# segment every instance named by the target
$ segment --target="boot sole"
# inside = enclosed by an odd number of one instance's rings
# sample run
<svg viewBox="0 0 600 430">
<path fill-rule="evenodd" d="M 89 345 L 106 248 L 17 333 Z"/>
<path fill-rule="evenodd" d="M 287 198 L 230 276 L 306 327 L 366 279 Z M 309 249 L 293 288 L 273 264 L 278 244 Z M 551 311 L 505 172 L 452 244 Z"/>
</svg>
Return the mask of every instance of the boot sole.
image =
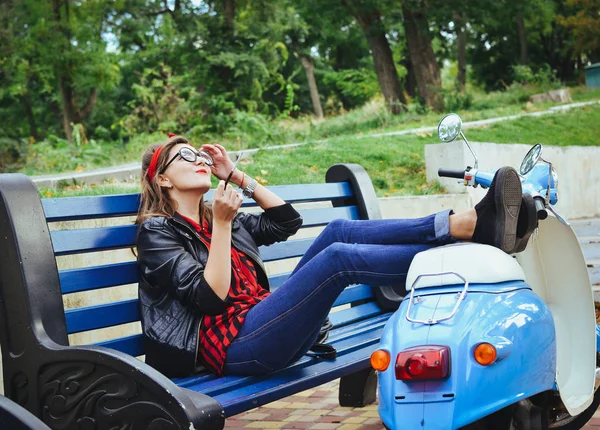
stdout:
<svg viewBox="0 0 600 430">
<path fill-rule="evenodd" d="M 518 253 L 524 251 L 529 241 L 532 232 L 536 229 L 538 224 L 537 213 L 533 199 L 528 193 L 523 196 L 523 203 L 520 210 L 520 216 L 524 213 L 526 213 L 528 222 L 523 237 L 519 237 L 517 233 L 517 238 L 515 246 L 513 253 Z"/>
<path fill-rule="evenodd" d="M 497 218 L 498 228 L 496 229 L 495 242 L 500 249 L 507 253 L 513 253 L 517 242 L 517 227 L 522 195 L 522 190 L 520 178 L 515 170 L 511 168 L 501 171 L 496 180 L 497 181 L 495 197 L 495 202 L 497 210 Z"/>
</svg>

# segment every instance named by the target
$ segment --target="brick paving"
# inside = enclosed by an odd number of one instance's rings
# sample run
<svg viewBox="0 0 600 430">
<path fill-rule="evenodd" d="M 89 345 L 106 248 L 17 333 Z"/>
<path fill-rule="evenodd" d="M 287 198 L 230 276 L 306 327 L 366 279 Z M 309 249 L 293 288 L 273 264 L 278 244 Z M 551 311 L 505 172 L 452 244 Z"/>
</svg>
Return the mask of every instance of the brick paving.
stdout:
<svg viewBox="0 0 600 430">
<path fill-rule="evenodd" d="M 323 385 L 226 419 L 225 429 L 229 430 L 244 429 L 297 429 L 320 430 L 381 430 L 385 429 L 379 417 L 376 404 L 360 408 L 340 407 L 338 401 L 338 393 L 339 379 Z M 583 430 L 600 430 L 600 410 L 593 417 Z"/>
</svg>

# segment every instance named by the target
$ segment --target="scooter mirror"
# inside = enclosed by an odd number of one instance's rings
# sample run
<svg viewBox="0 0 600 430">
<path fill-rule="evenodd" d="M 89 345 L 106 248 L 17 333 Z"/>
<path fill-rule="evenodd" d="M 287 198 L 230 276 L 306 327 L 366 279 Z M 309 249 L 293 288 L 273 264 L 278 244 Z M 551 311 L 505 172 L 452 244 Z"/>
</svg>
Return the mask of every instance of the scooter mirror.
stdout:
<svg viewBox="0 0 600 430">
<path fill-rule="evenodd" d="M 525 175 L 529 173 L 533 168 L 540 158 L 543 149 L 542 145 L 538 143 L 531 148 L 525 156 L 521 164 L 520 169 L 520 174 Z"/>
<path fill-rule="evenodd" d="M 448 114 L 442 118 L 438 125 L 438 136 L 441 141 L 446 142 L 450 142 L 456 139 L 461 132 L 462 124 L 462 119 L 456 114 L 452 113 Z"/>
</svg>

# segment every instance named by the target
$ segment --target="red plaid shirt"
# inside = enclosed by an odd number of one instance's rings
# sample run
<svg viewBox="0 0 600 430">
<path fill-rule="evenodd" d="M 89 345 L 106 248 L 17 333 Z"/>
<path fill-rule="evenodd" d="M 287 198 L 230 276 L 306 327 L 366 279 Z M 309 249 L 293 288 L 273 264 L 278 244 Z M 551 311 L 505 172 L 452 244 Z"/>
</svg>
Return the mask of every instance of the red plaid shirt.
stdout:
<svg viewBox="0 0 600 430">
<path fill-rule="evenodd" d="M 271 293 L 259 285 L 257 281 L 256 270 L 252 261 L 242 252 L 231 246 L 231 261 L 232 269 L 231 284 L 226 301 L 228 306 L 223 313 L 214 316 L 205 315 L 200 323 L 198 354 L 198 361 L 218 375 L 223 375 L 226 353 L 227 349 L 239 332 L 248 311 Z M 182 216 L 198 233 L 201 240 L 210 252 L 211 234 L 208 228 L 208 223 L 204 222 L 202 226 L 187 217 Z"/>
</svg>

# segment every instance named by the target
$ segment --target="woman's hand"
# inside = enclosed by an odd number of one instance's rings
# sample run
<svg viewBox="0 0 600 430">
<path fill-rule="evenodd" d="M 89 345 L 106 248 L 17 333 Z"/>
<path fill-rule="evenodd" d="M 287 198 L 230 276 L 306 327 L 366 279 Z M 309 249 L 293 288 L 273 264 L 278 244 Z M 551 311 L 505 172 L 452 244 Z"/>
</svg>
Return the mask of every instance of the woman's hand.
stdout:
<svg viewBox="0 0 600 430">
<path fill-rule="evenodd" d="M 227 152 L 223 146 L 218 144 L 204 144 L 201 149 L 207 152 L 213 159 L 213 166 L 211 166 L 211 170 L 214 175 L 220 180 L 225 180 L 229 175 L 234 165 L 234 164 L 228 155 Z"/>
<path fill-rule="evenodd" d="M 242 195 L 233 190 L 232 186 L 228 184 L 226 188 L 223 180 L 221 180 L 218 185 L 214 193 L 212 202 L 213 220 L 213 224 L 231 224 L 231 223 L 242 203 L 243 199 Z"/>
</svg>

